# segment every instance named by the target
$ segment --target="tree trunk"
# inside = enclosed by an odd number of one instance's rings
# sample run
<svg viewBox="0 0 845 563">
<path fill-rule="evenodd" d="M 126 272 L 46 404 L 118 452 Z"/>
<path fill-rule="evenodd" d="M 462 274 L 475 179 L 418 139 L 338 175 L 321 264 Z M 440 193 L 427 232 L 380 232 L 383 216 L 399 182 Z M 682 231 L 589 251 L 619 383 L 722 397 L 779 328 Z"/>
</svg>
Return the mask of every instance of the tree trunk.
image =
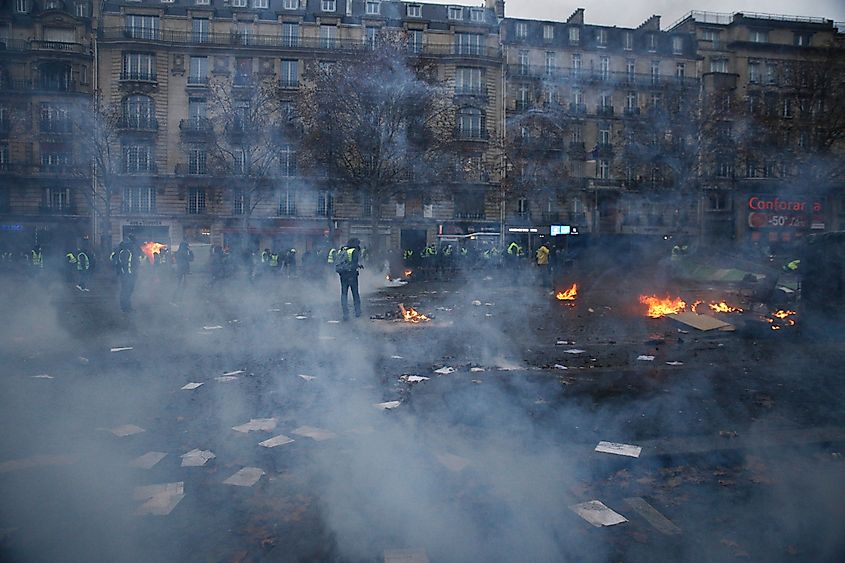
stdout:
<svg viewBox="0 0 845 563">
<path fill-rule="evenodd" d="M 381 206 L 381 199 L 377 197 L 371 197 L 372 210 L 371 211 L 371 230 L 370 251 L 371 255 L 378 255 L 381 251 L 381 241 L 379 233 L 379 229 Z"/>
</svg>

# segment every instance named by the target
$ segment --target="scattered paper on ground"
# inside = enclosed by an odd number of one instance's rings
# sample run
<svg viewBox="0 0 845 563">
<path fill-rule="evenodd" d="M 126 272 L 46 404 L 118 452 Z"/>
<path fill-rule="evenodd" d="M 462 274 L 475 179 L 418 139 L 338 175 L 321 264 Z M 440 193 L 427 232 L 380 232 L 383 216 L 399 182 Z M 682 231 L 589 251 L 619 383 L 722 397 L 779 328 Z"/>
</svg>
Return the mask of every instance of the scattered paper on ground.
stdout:
<svg viewBox="0 0 845 563">
<path fill-rule="evenodd" d="M 291 432 L 292 434 L 304 437 L 310 438 L 316 441 L 321 441 L 333 438 L 336 436 L 333 432 L 319 428 L 307 426 L 301 426 Z"/>
<path fill-rule="evenodd" d="M 683 362 L 677 361 L 667 361 L 666 364 L 672 366 L 679 366 L 683 365 Z"/>
<path fill-rule="evenodd" d="M 144 432 L 146 431 L 144 429 L 132 424 L 128 424 L 113 428 L 109 430 L 112 434 L 118 437 L 124 437 Z"/>
<path fill-rule="evenodd" d="M 282 310 L 278 308 L 271 308 L 266 310 L 269 312 L 279 312 Z"/>
<path fill-rule="evenodd" d="M 54 379 L 54 377 L 47 374 L 38 374 L 40 375 L 35 375 L 31 376 L 32 378 L 43 379 Z"/>
<path fill-rule="evenodd" d="M 203 329 L 207 331 L 214 330 L 218 330 L 223 328 L 223 327 L 219 325 L 215 325 L 213 326 L 203 326 Z"/>
<path fill-rule="evenodd" d="M 642 498 L 638 497 L 624 498 L 625 502 L 656 529 L 660 532 L 666 535 L 676 535 L 681 533 L 681 529 L 658 511 Z"/>
<path fill-rule="evenodd" d="M 244 433 L 252 431 L 272 431 L 277 426 L 277 419 L 273 418 L 262 418 L 258 419 L 252 419 L 247 423 L 238 426 L 232 427 L 233 430 Z"/>
<path fill-rule="evenodd" d="M 484 372 L 485 370 L 485 368 L 481 367 L 472 367 L 471 369 L 470 367 L 470 372 Z"/>
<path fill-rule="evenodd" d="M 329 324 L 340 324 L 341 321 L 337 320 L 330 320 L 326 322 Z"/>
<path fill-rule="evenodd" d="M 579 349 L 568 349 L 570 350 L 566 350 L 563 352 L 570 354 L 581 354 L 585 353 L 585 350 Z"/>
<path fill-rule="evenodd" d="M 450 453 L 441 453 L 436 455 L 436 460 L 450 470 L 456 472 L 460 472 L 471 463 L 467 459 Z"/>
<path fill-rule="evenodd" d="M 403 357 L 398 355 L 393 355 L 392 354 L 391 359 L 403 359 Z"/>
<path fill-rule="evenodd" d="M 316 377 L 314 376 L 302 374 L 298 374 L 298 377 L 306 381 L 312 381 L 316 379 Z"/>
<path fill-rule="evenodd" d="M 225 376 L 235 376 L 244 373 L 244 370 L 233 370 L 235 371 L 226 372 L 221 375 Z"/>
<path fill-rule="evenodd" d="M 309 317 L 302 315 L 298 315 L 294 317 L 297 318 L 295 319 L 302 320 L 307 319 Z"/>
<path fill-rule="evenodd" d="M 391 410 L 397 408 L 402 403 L 399 401 L 389 401 L 387 402 L 378 403 L 373 405 L 374 407 L 383 410 Z"/>
<path fill-rule="evenodd" d="M 709 315 L 703 315 L 691 312 L 684 312 L 680 313 L 666 315 L 667 317 L 702 331 L 708 331 L 716 329 L 724 329 L 733 328 L 733 325 L 716 318 Z"/>
<path fill-rule="evenodd" d="M 7 461 L 0 463 L 0 474 L 18 470 L 47 466 L 70 465 L 75 463 L 79 460 L 76 456 L 68 455 L 37 455 L 27 458 Z"/>
<path fill-rule="evenodd" d="M 228 382 L 233 381 L 238 379 L 238 377 L 236 376 L 220 376 L 215 378 L 216 381 L 221 382 Z"/>
<path fill-rule="evenodd" d="M 565 366 L 561 364 L 555 364 L 554 367 L 554 369 L 565 370 L 569 369 Z"/>
<path fill-rule="evenodd" d="M 384 563 L 429 563 L 430 561 L 425 550 L 423 549 L 402 549 L 400 550 L 385 550 L 383 555 L 384 557 Z"/>
<path fill-rule="evenodd" d="M 652 355 L 639 355 L 636 359 L 639 361 L 652 361 L 656 358 Z"/>
<path fill-rule="evenodd" d="M 573 511 L 595 527 L 610 526 L 629 521 L 625 517 L 617 513 L 606 506 L 601 502 L 597 500 L 594 500 L 570 506 Z"/>
<path fill-rule="evenodd" d="M 455 368 L 449 367 L 450 366 L 445 366 L 434 371 L 434 373 L 440 374 L 442 375 L 446 375 L 456 372 Z"/>
<path fill-rule="evenodd" d="M 237 486 L 252 487 L 265 473 L 262 469 L 255 467 L 244 467 L 222 482 L 224 484 Z"/>
<path fill-rule="evenodd" d="M 612 454 L 637 458 L 641 455 L 642 448 L 638 446 L 604 441 L 600 441 L 595 448 L 596 453 L 597 452 Z"/>
<path fill-rule="evenodd" d="M 135 349 L 132 347 L 113 347 L 109 350 L 112 352 L 118 352 L 131 350 Z"/>
<path fill-rule="evenodd" d="M 167 454 L 163 452 L 150 451 L 140 456 L 131 461 L 129 465 L 133 467 L 145 469 L 150 469 L 162 460 Z"/>
<path fill-rule="evenodd" d="M 179 389 L 184 390 L 192 390 L 196 389 L 204 384 L 205 383 L 199 382 L 190 382 Z"/>
<path fill-rule="evenodd" d="M 294 440 L 285 435 L 282 434 L 266 440 L 259 442 L 259 445 L 267 448 L 271 448 L 279 446 L 288 444 L 294 442 Z"/>
<path fill-rule="evenodd" d="M 204 466 L 209 460 L 213 459 L 217 456 L 209 450 L 203 450 L 195 449 L 186 453 L 181 456 L 182 460 L 181 465 L 183 467 L 197 467 Z"/>
<path fill-rule="evenodd" d="M 163 516 L 169 514 L 184 497 L 184 482 L 176 482 L 157 485 L 151 485 L 136 488 L 134 496 L 135 500 L 143 500 L 147 501 L 137 509 L 136 514 L 141 515 L 154 515 Z"/>
<path fill-rule="evenodd" d="M 422 376 L 410 375 L 402 375 L 400 378 L 401 381 L 409 383 L 417 383 L 430 380 L 430 378 Z"/>
</svg>

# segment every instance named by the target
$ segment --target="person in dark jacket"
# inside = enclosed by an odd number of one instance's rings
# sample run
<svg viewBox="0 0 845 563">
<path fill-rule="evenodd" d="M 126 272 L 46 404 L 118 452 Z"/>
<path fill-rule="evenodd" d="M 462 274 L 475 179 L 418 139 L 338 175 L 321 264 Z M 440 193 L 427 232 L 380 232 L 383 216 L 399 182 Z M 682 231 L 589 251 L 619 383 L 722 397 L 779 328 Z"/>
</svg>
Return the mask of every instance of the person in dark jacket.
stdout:
<svg viewBox="0 0 845 563">
<path fill-rule="evenodd" d="M 348 297 L 348 293 L 351 289 L 356 319 L 361 316 L 361 306 L 358 283 L 358 270 L 364 268 L 360 263 L 361 248 L 359 239 L 355 238 L 350 238 L 346 245 L 337 252 L 335 258 L 335 268 L 340 277 L 341 293 L 341 304 L 343 315 L 343 320 L 349 320 Z"/>
<path fill-rule="evenodd" d="M 190 271 L 190 264 L 194 259 L 194 255 L 187 241 L 182 241 L 174 256 L 176 268 L 176 289 L 173 301 L 180 299 L 186 283 L 186 278 Z"/>
</svg>

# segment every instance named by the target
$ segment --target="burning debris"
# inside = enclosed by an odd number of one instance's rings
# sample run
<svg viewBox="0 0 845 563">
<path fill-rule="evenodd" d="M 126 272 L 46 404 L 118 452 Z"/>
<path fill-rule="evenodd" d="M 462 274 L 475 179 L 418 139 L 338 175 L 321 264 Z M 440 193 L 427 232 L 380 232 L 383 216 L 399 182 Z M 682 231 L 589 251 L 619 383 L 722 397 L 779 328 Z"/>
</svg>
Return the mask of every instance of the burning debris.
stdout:
<svg viewBox="0 0 845 563">
<path fill-rule="evenodd" d="M 707 305 L 712 311 L 720 313 L 726 313 L 743 312 L 743 309 L 736 307 L 732 307 L 723 301 L 718 303 L 711 303 Z"/>
<path fill-rule="evenodd" d="M 562 291 L 558 291 L 555 296 L 557 300 L 562 301 L 575 301 L 577 296 L 577 284 L 573 283 L 571 287 L 567 289 Z"/>
<path fill-rule="evenodd" d="M 671 314 L 675 314 L 683 312 L 686 307 L 686 302 L 679 297 L 673 298 L 668 296 L 664 298 L 660 298 L 655 295 L 647 296 L 642 294 L 639 299 L 640 303 L 648 306 L 647 316 L 654 318 L 659 318 Z"/>
<path fill-rule="evenodd" d="M 161 243 L 149 241 L 141 244 L 141 250 L 147 258 L 150 264 L 153 264 L 155 261 L 155 255 L 160 253 L 163 250 L 167 250 L 167 245 Z"/>
<path fill-rule="evenodd" d="M 400 311 L 404 320 L 413 323 L 417 323 L 426 322 L 431 320 L 429 317 L 418 312 L 415 309 L 411 308 L 406 309 L 403 304 L 400 303 L 399 306 Z"/>
<path fill-rule="evenodd" d="M 787 310 L 778 310 L 765 320 L 770 324 L 771 330 L 775 331 L 783 329 L 785 327 L 793 326 L 796 324 L 795 315 L 797 315 L 797 311 Z"/>
</svg>

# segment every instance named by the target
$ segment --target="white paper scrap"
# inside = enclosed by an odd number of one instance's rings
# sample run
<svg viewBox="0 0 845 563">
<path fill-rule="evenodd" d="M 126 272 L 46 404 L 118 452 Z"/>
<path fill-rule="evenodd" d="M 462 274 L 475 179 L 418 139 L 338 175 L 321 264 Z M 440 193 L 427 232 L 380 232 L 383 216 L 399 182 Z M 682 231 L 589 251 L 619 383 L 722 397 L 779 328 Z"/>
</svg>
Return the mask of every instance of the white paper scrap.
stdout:
<svg viewBox="0 0 845 563">
<path fill-rule="evenodd" d="M 303 320 L 309 318 L 306 316 L 302 315 L 298 315 L 294 317 L 298 320 Z"/>
<path fill-rule="evenodd" d="M 238 375 L 244 373 L 244 370 L 233 370 L 235 371 L 226 372 L 221 375 L 225 376 L 233 376 Z"/>
<path fill-rule="evenodd" d="M 677 361 L 669 361 L 665 364 L 672 366 L 680 366 L 684 365 L 683 362 Z"/>
<path fill-rule="evenodd" d="M 298 374 L 298 377 L 306 381 L 312 381 L 316 379 L 316 376 L 307 375 L 303 374 Z"/>
<path fill-rule="evenodd" d="M 112 434 L 118 437 L 124 437 L 136 434 L 145 432 L 144 429 L 132 424 L 128 424 L 113 428 L 109 430 Z"/>
<path fill-rule="evenodd" d="M 393 355 L 392 354 L 391 359 L 403 359 L 403 357 L 398 355 Z"/>
<path fill-rule="evenodd" d="M 135 500 L 146 500 L 136 511 L 136 515 L 152 515 L 163 516 L 169 514 L 184 497 L 184 482 L 178 482 L 159 485 L 153 485 L 136 488 L 134 496 Z"/>
<path fill-rule="evenodd" d="M 203 329 L 207 331 L 214 330 L 218 330 L 223 328 L 222 326 L 218 325 L 214 325 L 212 326 L 203 326 Z"/>
<path fill-rule="evenodd" d="M 565 366 L 561 364 L 556 364 L 552 367 L 554 367 L 554 369 L 562 370 L 566 370 L 569 369 Z"/>
<path fill-rule="evenodd" d="M 606 506 L 601 502 L 597 500 L 594 500 L 570 506 L 573 511 L 595 527 L 610 526 L 629 521 L 625 517 L 617 513 Z"/>
<path fill-rule="evenodd" d="M 255 467 L 244 467 L 222 482 L 224 484 L 237 486 L 252 487 L 265 473 L 262 469 Z"/>
<path fill-rule="evenodd" d="M 238 377 L 236 376 L 220 376 L 215 378 L 216 381 L 221 382 L 228 382 L 233 381 L 238 379 Z"/>
<path fill-rule="evenodd" d="M 135 349 L 132 347 L 113 347 L 109 350 L 112 352 L 118 352 L 131 350 Z"/>
<path fill-rule="evenodd" d="M 472 367 L 471 369 L 470 367 L 470 372 L 474 372 L 474 373 L 487 371 L 482 367 Z"/>
<path fill-rule="evenodd" d="M 266 440 L 259 442 L 259 445 L 267 448 L 271 448 L 279 446 L 288 444 L 294 442 L 294 440 L 287 436 L 282 434 Z"/>
<path fill-rule="evenodd" d="M 452 471 L 457 472 L 461 471 L 471 463 L 465 458 L 449 453 L 441 453 L 436 455 L 436 458 L 443 466 Z"/>
<path fill-rule="evenodd" d="M 32 378 L 41 379 L 54 379 L 54 377 L 47 374 L 41 374 L 37 375 L 31 376 Z"/>
<path fill-rule="evenodd" d="M 642 448 L 638 446 L 604 441 L 600 441 L 594 451 L 598 452 L 619 455 L 637 458 L 641 455 Z"/>
<path fill-rule="evenodd" d="M 387 401 L 389 402 L 384 402 L 372 405 L 376 408 L 383 410 L 391 410 L 397 408 L 402 403 L 399 401 Z"/>
<path fill-rule="evenodd" d="M 232 429 L 239 432 L 246 433 L 252 431 L 272 431 L 277 426 L 277 419 L 273 418 L 262 418 L 258 419 L 252 419 L 247 423 L 233 427 Z"/>
<path fill-rule="evenodd" d="M 199 382 L 190 382 L 179 389 L 184 390 L 192 390 L 196 389 L 204 384 L 205 383 Z"/>
<path fill-rule="evenodd" d="M 203 450 L 195 449 L 186 453 L 181 456 L 182 460 L 181 465 L 183 467 L 197 467 L 204 466 L 209 460 L 213 459 L 217 456 L 209 450 Z"/>
<path fill-rule="evenodd" d="M 336 436 L 333 432 L 319 428 L 307 426 L 301 426 L 292 431 L 292 434 L 304 437 L 310 438 L 316 441 L 321 441 L 333 438 Z"/>
<path fill-rule="evenodd" d="M 282 310 L 278 308 L 271 308 L 266 310 L 269 312 L 279 312 Z"/>
<path fill-rule="evenodd" d="M 445 366 L 434 371 L 434 374 L 435 373 L 442 375 L 446 375 L 456 372 L 455 368 L 449 367 L 450 366 Z"/>
<path fill-rule="evenodd" d="M 639 361 L 653 361 L 656 357 L 652 355 L 640 355 L 636 358 L 638 362 Z"/>
<path fill-rule="evenodd" d="M 657 530 L 666 535 L 676 535 L 682 533 L 681 529 L 653 507 L 640 497 L 624 498 L 626 503 L 652 525 Z"/>
<path fill-rule="evenodd" d="M 565 350 L 565 353 L 570 354 L 576 355 L 577 354 L 581 354 L 585 353 L 585 350 L 579 349 L 568 349 L 570 350 Z"/>
<path fill-rule="evenodd" d="M 421 376 L 409 375 L 402 375 L 400 378 L 401 381 L 409 383 L 417 383 L 429 380 L 431 378 Z"/>
<path fill-rule="evenodd" d="M 329 324 L 340 324 L 341 321 L 337 320 L 330 320 L 326 322 Z"/>
<path fill-rule="evenodd" d="M 163 452 L 150 451 L 136 458 L 128 464 L 132 467 L 146 469 L 150 469 L 162 460 L 167 454 Z"/>
<path fill-rule="evenodd" d="M 157 484 L 135 487 L 133 494 L 133 498 L 136 500 L 146 500 L 161 495 L 175 495 L 184 493 L 184 482 L 174 482 L 172 483 Z"/>
</svg>

